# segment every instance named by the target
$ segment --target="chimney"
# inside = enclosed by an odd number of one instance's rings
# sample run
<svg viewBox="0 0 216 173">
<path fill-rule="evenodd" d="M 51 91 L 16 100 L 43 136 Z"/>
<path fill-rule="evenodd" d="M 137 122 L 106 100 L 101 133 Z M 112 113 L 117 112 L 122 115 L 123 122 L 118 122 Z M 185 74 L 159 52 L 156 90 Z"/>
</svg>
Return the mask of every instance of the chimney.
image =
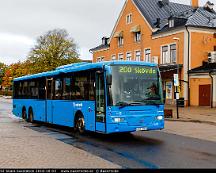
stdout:
<svg viewBox="0 0 216 173">
<path fill-rule="evenodd" d="M 169 5 L 169 0 L 159 0 L 158 3 L 159 7 L 161 8 L 166 5 Z"/>
<path fill-rule="evenodd" d="M 214 11 L 214 3 L 211 3 L 209 0 L 205 5 L 204 7 L 207 11 L 212 12 Z"/>
<path fill-rule="evenodd" d="M 199 0 L 191 0 L 191 6 L 195 8 L 199 7 Z"/>
<path fill-rule="evenodd" d="M 107 45 L 108 43 L 109 38 L 105 37 L 103 37 L 102 40 L 102 45 Z"/>
</svg>

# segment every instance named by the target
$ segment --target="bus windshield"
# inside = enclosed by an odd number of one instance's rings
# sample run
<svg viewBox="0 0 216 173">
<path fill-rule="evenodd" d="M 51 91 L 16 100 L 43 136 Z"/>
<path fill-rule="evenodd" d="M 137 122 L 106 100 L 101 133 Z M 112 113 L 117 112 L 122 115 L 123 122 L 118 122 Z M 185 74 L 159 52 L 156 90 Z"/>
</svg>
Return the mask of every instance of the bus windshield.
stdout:
<svg viewBox="0 0 216 173">
<path fill-rule="evenodd" d="M 159 79 L 159 75 L 157 67 L 128 65 L 121 66 L 117 65 L 119 66 L 112 66 L 112 83 L 109 87 L 109 105 L 112 106 L 125 106 L 132 105 L 130 106 L 139 105 L 158 105 L 163 104 L 162 91 L 161 87 L 161 83 Z"/>
</svg>

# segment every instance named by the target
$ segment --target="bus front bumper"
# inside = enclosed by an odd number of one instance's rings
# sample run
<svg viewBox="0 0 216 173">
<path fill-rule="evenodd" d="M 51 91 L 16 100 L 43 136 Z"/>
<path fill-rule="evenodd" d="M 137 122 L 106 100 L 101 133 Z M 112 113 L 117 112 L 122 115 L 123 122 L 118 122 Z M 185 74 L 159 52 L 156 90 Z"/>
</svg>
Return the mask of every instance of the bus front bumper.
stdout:
<svg viewBox="0 0 216 173">
<path fill-rule="evenodd" d="M 106 131 L 108 133 L 113 133 L 130 132 L 141 131 L 158 130 L 162 130 L 164 127 L 164 121 L 155 121 L 150 124 L 145 124 L 137 126 L 129 126 L 128 123 L 124 122 L 120 123 L 111 123 L 107 124 Z"/>
</svg>

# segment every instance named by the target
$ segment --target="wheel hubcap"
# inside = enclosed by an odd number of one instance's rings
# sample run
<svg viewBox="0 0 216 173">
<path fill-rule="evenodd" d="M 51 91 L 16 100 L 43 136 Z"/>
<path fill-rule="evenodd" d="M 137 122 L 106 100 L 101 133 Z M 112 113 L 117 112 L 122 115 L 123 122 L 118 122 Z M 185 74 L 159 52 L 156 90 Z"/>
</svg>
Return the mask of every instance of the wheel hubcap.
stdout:
<svg viewBox="0 0 216 173">
<path fill-rule="evenodd" d="M 82 133 L 84 130 L 84 119 L 83 118 L 79 118 L 77 122 L 77 129 L 80 130 L 78 131 Z"/>
</svg>

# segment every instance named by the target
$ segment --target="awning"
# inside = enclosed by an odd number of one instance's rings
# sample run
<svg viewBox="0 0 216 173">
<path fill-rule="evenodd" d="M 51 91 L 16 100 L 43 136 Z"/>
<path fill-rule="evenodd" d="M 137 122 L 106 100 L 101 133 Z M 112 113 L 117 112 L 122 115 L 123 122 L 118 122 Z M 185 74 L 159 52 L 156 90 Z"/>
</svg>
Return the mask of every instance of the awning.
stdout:
<svg viewBox="0 0 216 173">
<path fill-rule="evenodd" d="M 177 68 L 182 69 L 183 65 L 181 64 L 176 65 L 178 64 L 160 64 L 159 66 L 160 72 L 166 72 L 170 71 L 177 70 Z"/>
<path fill-rule="evenodd" d="M 131 32 L 135 32 L 133 33 L 137 32 L 140 32 L 141 30 L 141 26 L 139 25 L 135 25 L 137 26 L 133 26 L 130 31 Z"/>
<path fill-rule="evenodd" d="M 114 38 L 123 37 L 123 31 L 119 31 L 114 34 Z"/>
</svg>

